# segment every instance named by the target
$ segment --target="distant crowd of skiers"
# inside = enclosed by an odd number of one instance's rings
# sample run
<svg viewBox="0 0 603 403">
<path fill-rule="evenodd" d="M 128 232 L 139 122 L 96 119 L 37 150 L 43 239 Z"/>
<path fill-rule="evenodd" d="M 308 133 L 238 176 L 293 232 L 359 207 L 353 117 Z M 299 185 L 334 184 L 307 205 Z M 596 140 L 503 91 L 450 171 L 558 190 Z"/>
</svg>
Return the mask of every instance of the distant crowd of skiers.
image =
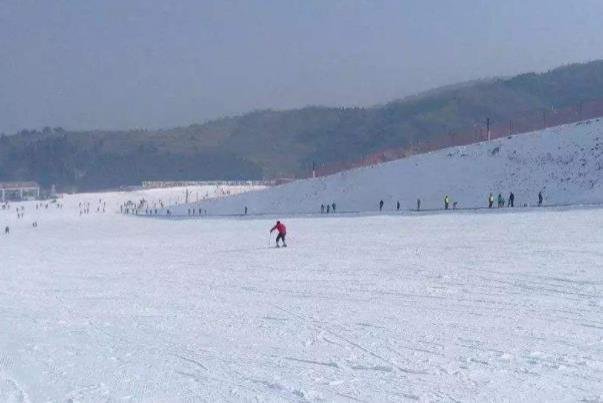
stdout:
<svg viewBox="0 0 603 403">
<path fill-rule="evenodd" d="M 90 214 L 90 205 L 89 201 L 84 203 L 80 202 L 78 206 L 79 208 L 79 214 L 80 216 Z M 105 206 L 106 205 L 102 204 L 102 211 L 104 214 L 105 210 Z M 101 207 L 100 204 L 97 208 L 97 212 L 101 212 Z M 100 199 L 98 203 L 101 203 Z"/>
<path fill-rule="evenodd" d="M 513 192 L 510 192 L 508 199 L 506 201 L 500 192 L 495 201 L 495 199 L 492 193 L 489 194 L 488 199 L 488 208 L 492 208 L 496 200 L 498 208 L 507 206 L 508 207 L 515 207 L 515 196 Z M 445 195 L 443 201 L 444 209 L 447 210 L 451 208 L 451 206 L 453 210 L 458 208 L 458 202 L 454 201 L 447 195 Z M 331 204 L 321 204 L 320 208 L 321 214 L 328 213 L 336 213 L 336 205 L 334 202 Z M 538 207 L 542 206 L 543 200 L 542 192 L 538 192 Z M 421 211 L 421 205 L 422 201 L 419 197 L 416 202 L 416 211 Z M 385 204 L 383 200 L 379 200 L 378 205 L 379 211 L 382 212 Z M 395 205 L 395 210 L 400 212 L 401 205 L 400 201 L 397 201 Z"/>
<path fill-rule="evenodd" d="M 505 207 L 505 203 L 507 207 L 515 207 L 515 195 L 511 191 L 506 201 L 500 192 L 496 198 L 497 206 L 498 208 Z M 488 197 L 488 208 L 492 208 L 494 204 L 495 198 L 491 192 Z M 450 199 L 448 195 L 445 195 L 444 200 L 444 209 L 448 210 L 450 206 Z M 543 200 L 542 190 L 538 194 L 538 207 L 542 206 Z M 452 203 L 453 209 L 456 209 L 458 203 L 454 202 Z M 418 200 L 418 206 L 417 210 L 421 209 L 420 208 L 420 200 Z M 525 204 L 524 207 L 528 207 Z"/>
<path fill-rule="evenodd" d="M 488 199 L 488 208 L 492 208 L 495 202 L 496 200 L 498 208 L 505 207 L 505 203 L 507 207 L 515 207 L 515 195 L 511 191 L 506 201 L 500 192 L 495 200 L 492 193 L 489 194 Z M 448 210 L 450 206 L 450 199 L 448 195 L 445 195 L 444 200 L 444 209 Z M 542 206 L 543 200 L 542 190 L 538 194 L 538 207 Z M 453 202 L 452 205 L 453 209 L 457 209 L 457 202 Z M 417 210 L 420 210 L 420 200 L 418 200 Z M 528 207 L 525 204 L 524 207 Z"/>
<path fill-rule="evenodd" d="M 58 209 L 63 209 L 63 204 L 55 200 L 50 201 L 52 202 L 41 202 L 35 204 L 35 210 L 49 209 L 49 206 L 53 205 Z M 25 213 L 26 207 L 23 205 L 18 206 L 14 209 L 17 215 L 17 219 L 20 220 L 25 218 Z M 0 206 L 1 210 L 11 210 L 11 204 L 8 202 L 3 202 Z M 10 228 L 8 225 L 4 227 L 4 234 L 6 235 L 10 234 Z M 38 227 L 38 222 L 33 220 L 32 225 L 33 229 Z"/>
<path fill-rule="evenodd" d="M 498 208 L 505 207 L 505 203 L 509 207 L 515 207 L 515 196 L 513 192 L 510 192 L 508 199 L 505 202 L 505 200 L 501 193 L 499 193 L 496 199 Z M 488 199 L 488 208 L 492 208 L 494 204 L 495 199 L 492 193 L 490 193 Z M 541 190 L 538 194 L 538 207 L 542 206 L 543 200 L 543 196 Z"/>
<path fill-rule="evenodd" d="M 326 214 L 332 213 L 336 213 L 336 204 L 337 203 L 333 202 L 330 204 L 321 204 L 321 214 L 328 213 Z"/>
<path fill-rule="evenodd" d="M 47 209 L 49 208 L 49 203 L 36 203 L 35 208 L 37 210 L 44 208 Z M 9 202 L 3 202 L 1 205 L 1 209 L 4 210 L 10 210 L 11 206 Z M 54 202 L 55 207 L 58 208 L 62 208 L 63 206 L 62 204 L 58 202 Z M 17 206 L 16 211 L 18 211 L 21 209 Z M 23 211 L 25 206 L 21 206 Z"/>
<path fill-rule="evenodd" d="M 146 200 L 142 199 L 136 203 L 131 201 L 126 202 L 119 207 L 122 214 L 132 214 L 137 215 L 141 214 L 148 215 L 155 215 L 164 214 L 168 216 L 172 215 L 171 209 L 165 209 L 161 199 L 158 203 L 162 210 L 158 210 L 156 202 L 151 208 Z M 511 192 L 506 200 L 500 192 L 496 198 L 490 193 L 487 200 L 488 208 L 493 208 L 495 201 L 498 208 L 505 207 L 515 207 L 515 194 Z M 320 205 L 320 214 L 332 214 L 337 212 L 337 206 L 335 202 L 330 203 L 324 203 Z M 449 195 L 445 195 L 443 201 L 444 210 L 455 209 L 459 207 L 457 201 L 452 201 Z M 187 216 L 207 216 L 207 210 L 201 208 L 191 207 L 187 209 Z M 421 211 L 422 205 L 422 200 L 417 197 L 416 204 L 416 211 Z M 542 206 L 543 200 L 542 192 L 538 192 L 538 206 Z M 379 212 L 383 211 L 385 203 L 382 199 L 378 203 Z M 400 211 L 401 207 L 400 201 L 396 201 L 395 206 L 395 211 Z M 242 215 L 248 215 L 248 206 L 243 207 Z"/>
<path fill-rule="evenodd" d="M 169 208 L 165 208 L 165 204 L 161 199 L 156 202 L 151 203 L 143 198 L 136 202 L 129 200 L 120 205 L 120 214 L 139 215 L 143 215 L 150 216 L 163 214 L 167 216 L 171 216 L 172 212 Z M 198 216 L 207 215 L 207 210 L 193 207 L 187 209 L 188 216 Z M 245 214 L 247 214 L 247 207 L 245 207 Z"/>
<path fill-rule="evenodd" d="M 120 213 L 125 214 L 129 214 L 138 215 L 144 213 L 144 215 L 158 215 L 160 210 L 158 208 L 159 206 L 162 210 L 164 208 L 164 204 L 162 200 L 157 201 L 151 205 L 148 201 L 143 198 L 136 202 L 129 200 L 125 202 L 120 205 Z M 169 214 L 169 209 L 167 211 Z M 189 214 L 190 216 L 190 209 Z"/>
</svg>

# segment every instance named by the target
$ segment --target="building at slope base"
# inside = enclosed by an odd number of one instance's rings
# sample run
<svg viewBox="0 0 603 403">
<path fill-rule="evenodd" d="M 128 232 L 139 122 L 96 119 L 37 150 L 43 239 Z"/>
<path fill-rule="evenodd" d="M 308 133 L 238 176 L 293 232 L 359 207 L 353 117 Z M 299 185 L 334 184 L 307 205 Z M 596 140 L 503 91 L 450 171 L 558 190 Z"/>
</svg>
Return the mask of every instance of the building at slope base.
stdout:
<svg viewBox="0 0 603 403">
<path fill-rule="evenodd" d="M 39 198 L 40 194 L 40 189 L 39 185 L 35 182 L 0 182 L 0 202 L 12 201 L 16 201 L 30 199 L 35 199 Z"/>
</svg>

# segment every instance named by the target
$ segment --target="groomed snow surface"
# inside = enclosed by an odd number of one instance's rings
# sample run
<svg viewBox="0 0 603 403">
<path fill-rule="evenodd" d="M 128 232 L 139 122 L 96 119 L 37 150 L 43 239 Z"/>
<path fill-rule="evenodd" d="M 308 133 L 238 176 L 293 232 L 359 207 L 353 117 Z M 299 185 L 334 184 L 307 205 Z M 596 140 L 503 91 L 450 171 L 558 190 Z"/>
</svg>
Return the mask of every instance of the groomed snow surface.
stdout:
<svg viewBox="0 0 603 403">
<path fill-rule="evenodd" d="M 510 209 L 476 212 L 450 211 L 430 214 L 321 216 L 286 218 L 289 248 L 268 248 L 268 230 L 274 223 L 274 218 L 240 218 L 173 220 L 119 215 L 119 195 L 66 196 L 63 208 L 34 209 L 35 203 L 25 203 L 25 218 L 16 219 L 15 204 L 0 213 L 0 225 L 10 225 L 11 233 L 0 237 L 0 401 L 150 401 L 159 402 L 184 401 L 603 401 L 603 209 Z M 91 200 L 91 214 L 79 215 L 78 203 Z M 105 214 L 95 212 L 98 198 L 109 200 Z"/>
<path fill-rule="evenodd" d="M 466 146 L 451 148 L 319 178 L 299 181 L 261 191 L 245 193 L 237 196 L 194 203 L 192 207 L 202 207 L 210 215 L 225 215 L 242 214 L 246 205 L 250 214 L 318 213 L 321 205 L 336 203 L 337 212 L 378 211 L 379 200 L 384 200 L 384 210 L 393 211 L 399 200 L 402 210 L 415 209 L 419 198 L 423 209 L 442 209 L 444 196 L 448 195 L 452 203 L 457 202 L 459 208 L 472 208 L 485 207 L 490 193 L 496 198 L 500 192 L 505 199 L 513 192 L 516 206 L 536 206 L 540 190 L 547 205 L 603 203 L 603 118 L 600 118 Z M 182 206 L 172 209 L 172 215 L 187 215 L 188 206 Z"/>
<path fill-rule="evenodd" d="M 129 201 L 136 203 L 143 199 L 147 202 L 147 206 L 155 208 L 159 207 L 160 203 L 167 205 L 177 205 L 185 203 L 187 194 L 190 202 L 198 203 L 199 201 L 211 199 L 216 199 L 251 191 L 263 190 L 267 186 L 259 185 L 195 185 L 191 186 L 139 189 L 141 190 L 118 192 L 108 192 L 100 195 L 100 198 L 104 198 L 111 202 L 119 200 L 123 203 Z M 98 202 L 98 197 L 93 193 L 88 194 L 80 194 L 79 198 L 92 203 Z"/>
</svg>

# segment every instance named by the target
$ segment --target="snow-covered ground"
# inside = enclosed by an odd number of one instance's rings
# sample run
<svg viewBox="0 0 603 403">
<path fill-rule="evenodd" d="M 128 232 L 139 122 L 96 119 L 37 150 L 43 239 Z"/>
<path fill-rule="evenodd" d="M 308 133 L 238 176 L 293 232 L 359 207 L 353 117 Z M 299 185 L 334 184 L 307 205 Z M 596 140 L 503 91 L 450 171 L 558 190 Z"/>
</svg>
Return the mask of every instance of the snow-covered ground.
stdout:
<svg viewBox="0 0 603 403">
<path fill-rule="evenodd" d="M 424 209 L 441 208 L 445 194 L 461 208 L 486 207 L 489 192 L 496 197 L 500 192 L 505 199 L 514 191 L 516 205 L 536 205 L 539 190 L 543 193 L 545 205 L 603 203 L 603 119 L 596 119 L 477 144 L 446 149 L 374 166 L 344 172 L 326 177 L 299 181 L 265 190 L 217 200 L 203 202 L 199 205 L 211 215 L 240 214 L 247 205 L 250 214 L 298 213 L 319 212 L 321 204 L 336 203 L 337 211 L 374 211 L 378 209 L 379 200 L 384 200 L 386 211 L 392 211 L 399 200 L 402 210 L 415 209 L 419 198 Z M 173 209 L 173 214 L 186 215 L 188 205 Z"/>
<path fill-rule="evenodd" d="M 203 200 L 216 199 L 246 192 L 266 189 L 266 186 L 260 185 L 196 185 L 190 186 L 142 189 L 133 191 L 122 191 L 91 193 L 78 194 L 78 200 L 97 204 L 99 199 L 106 201 L 112 206 L 116 205 L 118 206 L 129 201 L 136 203 L 143 199 L 146 200 L 149 206 L 159 206 L 161 202 L 165 205 L 176 205 L 185 203 L 188 194 L 188 201 L 196 203 Z"/>
<path fill-rule="evenodd" d="M 25 217 L 17 220 L 14 203 L 10 211 L 0 210 L 0 225 L 12 227 L 9 235 L 0 234 L 0 401 L 317 401 L 603 401 L 603 208 L 527 209 L 422 214 L 300 217 L 287 219 L 289 249 L 268 249 L 270 218 L 241 218 L 173 220 L 124 216 L 113 212 L 121 199 L 115 195 L 65 196 L 64 207 L 35 210 L 35 203 L 26 203 Z M 109 199 L 110 211 L 79 216 L 79 202 Z"/>
</svg>

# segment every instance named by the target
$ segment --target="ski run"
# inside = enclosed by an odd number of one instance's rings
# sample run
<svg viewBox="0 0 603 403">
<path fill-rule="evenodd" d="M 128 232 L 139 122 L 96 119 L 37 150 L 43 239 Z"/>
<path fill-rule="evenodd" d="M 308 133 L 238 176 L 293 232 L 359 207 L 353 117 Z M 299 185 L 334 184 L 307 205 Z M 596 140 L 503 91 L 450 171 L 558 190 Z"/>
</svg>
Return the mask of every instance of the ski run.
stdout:
<svg viewBox="0 0 603 403">
<path fill-rule="evenodd" d="M 499 193 L 506 200 L 513 191 L 516 206 L 535 206 L 538 202 L 538 193 L 542 192 L 545 204 L 566 205 L 570 204 L 603 203 L 603 119 L 594 119 L 476 144 L 445 149 L 377 165 L 342 172 L 334 175 L 299 181 L 265 190 L 244 193 L 227 198 L 211 199 L 197 203 L 181 204 L 170 211 L 172 215 L 187 216 L 190 210 L 201 209 L 211 215 L 241 215 L 248 208 L 248 214 L 263 214 L 320 213 L 322 206 L 335 204 L 339 213 L 378 211 L 380 200 L 384 202 L 383 211 L 395 211 L 398 202 L 402 211 L 417 209 L 417 200 L 421 200 L 421 209 L 443 209 L 445 195 L 449 197 L 450 208 L 480 208 L 487 207 L 490 192 L 496 199 Z"/>
<path fill-rule="evenodd" d="M 344 401 L 359 402 L 440 401 L 603 401 L 603 216 L 601 186 L 600 122 L 590 122 L 464 148 L 447 150 L 345 173 L 198 203 L 182 203 L 182 189 L 66 195 L 56 203 L 22 202 L 0 209 L 0 402 Z M 139 205 L 142 198 L 148 206 L 166 204 L 175 214 L 169 218 L 162 207 L 156 217 L 123 213 L 124 206 Z M 487 194 L 514 191 L 518 207 L 487 209 Z M 276 232 L 269 233 L 278 218 L 286 227 L 288 248 L 274 249 Z M 461 204 L 456 211 L 441 209 L 445 193 Z M 411 187 L 414 172 L 400 173 L 415 164 L 426 173 Z M 337 201 L 337 214 L 320 214 L 320 204 Z M 412 212 L 419 192 L 421 196 L 427 212 Z M 208 211 L 190 218 L 186 211 L 194 206 Z M 534 207 L 539 190 L 544 192 L 544 207 Z M 390 185 L 399 173 L 401 189 Z M 383 200 L 383 212 L 371 212 Z M 399 199 L 403 205 L 399 212 L 393 207 Z"/>
</svg>

